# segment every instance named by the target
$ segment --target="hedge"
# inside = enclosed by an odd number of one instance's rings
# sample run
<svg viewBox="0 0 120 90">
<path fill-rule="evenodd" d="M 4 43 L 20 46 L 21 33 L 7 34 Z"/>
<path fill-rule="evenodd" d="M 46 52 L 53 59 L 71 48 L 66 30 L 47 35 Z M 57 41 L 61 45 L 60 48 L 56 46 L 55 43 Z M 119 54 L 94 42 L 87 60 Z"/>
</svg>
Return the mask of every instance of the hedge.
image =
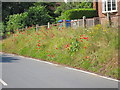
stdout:
<svg viewBox="0 0 120 90">
<path fill-rule="evenodd" d="M 97 16 L 97 11 L 95 9 L 89 8 L 91 9 L 87 9 L 83 8 L 85 9 L 72 9 L 68 10 L 63 13 L 62 14 L 58 19 L 70 19 L 68 20 L 75 19 L 80 19 L 84 16 L 86 16 L 86 18 L 92 18 Z"/>
</svg>

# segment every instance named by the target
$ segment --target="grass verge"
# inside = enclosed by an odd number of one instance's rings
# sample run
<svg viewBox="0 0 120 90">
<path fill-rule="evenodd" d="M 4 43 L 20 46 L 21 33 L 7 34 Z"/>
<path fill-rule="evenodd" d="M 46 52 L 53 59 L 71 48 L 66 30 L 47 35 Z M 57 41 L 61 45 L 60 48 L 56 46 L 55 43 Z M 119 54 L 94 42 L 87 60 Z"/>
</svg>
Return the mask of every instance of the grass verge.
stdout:
<svg viewBox="0 0 120 90">
<path fill-rule="evenodd" d="M 77 28 L 79 29 L 66 28 L 59 30 L 55 27 L 53 27 L 49 29 L 45 29 L 43 28 L 38 30 L 38 32 L 35 32 L 34 28 L 32 26 L 31 28 L 21 32 L 17 31 L 17 32 L 6 39 L 2 40 L 1 43 L 2 47 L 1 51 L 10 53 L 14 53 L 20 55 L 27 56 L 40 59 L 46 60 L 52 62 L 61 64 L 73 67 L 79 69 L 81 69 L 92 72 L 109 77 L 115 78 L 116 79 L 120 79 L 118 72 L 120 69 L 118 66 L 118 47 L 120 46 L 118 42 L 118 29 L 114 28 L 107 28 L 100 26 L 102 25 L 98 25 L 90 28 Z"/>
</svg>

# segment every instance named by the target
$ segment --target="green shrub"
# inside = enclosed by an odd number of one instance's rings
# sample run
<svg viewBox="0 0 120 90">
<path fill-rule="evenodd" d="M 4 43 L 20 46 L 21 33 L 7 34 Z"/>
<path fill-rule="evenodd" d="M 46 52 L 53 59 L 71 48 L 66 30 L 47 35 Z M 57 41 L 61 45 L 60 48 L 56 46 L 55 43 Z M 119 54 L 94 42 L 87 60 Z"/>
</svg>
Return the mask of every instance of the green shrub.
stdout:
<svg viewBox="0 0 120 90">
<path fill-rule="evenodd" d="M 7 26 L 6 30 L 12 32 L 13 32 L 17 29 L 22 28 L 24 27 L 26 23 L 25 24 L 25 20 L 27 17 L 28 13 L 26 11 L 25 13 L 19 14 L 10 15 L 8 18 Z"/>
<path fill-rule="evenodd" d="M 35 7 L 30 7 L 28 11 L 28 15 L 26 20 L 26 24 L 29 26 L 33 24 L 33 25 L 37 24 L 42 25 L 48 24 L 46 23 L 51 19 L 49 18 L 53 18 L 49 16 L 47 11 L 44 6 L 37 6 Z"/>
<path fill-rule="evenodd" d="M 28 11 L 23 13 L 19 14 L 10 15 L 7 19 L 8 19 L 7 26 L 7 31 L 13 32 L 17 29 L 20 29 L 25 27 L 26 26 L 37 25 L 35 24 L 43 25 L 47 24 L 47 23 L 51 18 L 48 14 L 48 13 L 45 8 L 46 7 L 40 6 L 36 6 L 38 7 L 30 7 Z"/>
<path fill-rule="evenodd" d="M 96 10 L 91 8 L 90 9 L 86 9 L 84 8 L 82 9 L 74 9 L 68 10 L 63 13 L 62 14 L 61 16 L 57 18 L 57 20 L 62 19 L 70 19 L 68 20 L 75 19 L 80 19 L 84 16 L 86 16 L 86 18 L 92 18 L 97 16 L 97 11 Z"/>
</svg>

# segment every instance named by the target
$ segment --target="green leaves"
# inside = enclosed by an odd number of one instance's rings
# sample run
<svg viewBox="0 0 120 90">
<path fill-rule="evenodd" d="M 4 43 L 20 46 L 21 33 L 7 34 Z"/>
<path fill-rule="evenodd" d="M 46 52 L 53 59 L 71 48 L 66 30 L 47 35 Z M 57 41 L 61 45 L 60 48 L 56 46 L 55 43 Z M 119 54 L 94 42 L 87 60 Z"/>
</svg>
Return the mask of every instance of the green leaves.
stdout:
<svg viewBox="0 0 120 90">
<path fill-rule="evenodd" d="M 88 17 L 86 18 L 91 18 L 97 16 L 97 14 L 96 10 L 89 8 L 86 9 L 84 8 L 80 9 L 72 9 L 68 10 L 61 14 L 61 16 L 57 19 L 69 19 L 67 20 L 75 19 L 79 19 L 83 17 L 84 16 Z"/>
<path fill-rule="evenodd" d="M 38 6 L 34 7 L 30 7 L 28 11 L 29 12 L 26 12 L 19 14 L 10 15 L 8 18 L 7 27 L 6 29 L 9 31 L 10 31 L 14 32 L 16 29 L 20 29 L 26 26 L 37 25 L 35 24 L 43 25 L 47 24 L 47 23 L 50 19 L 52 17 L 49 16 L 47 11 L 44 6 Z"/>
</svg>

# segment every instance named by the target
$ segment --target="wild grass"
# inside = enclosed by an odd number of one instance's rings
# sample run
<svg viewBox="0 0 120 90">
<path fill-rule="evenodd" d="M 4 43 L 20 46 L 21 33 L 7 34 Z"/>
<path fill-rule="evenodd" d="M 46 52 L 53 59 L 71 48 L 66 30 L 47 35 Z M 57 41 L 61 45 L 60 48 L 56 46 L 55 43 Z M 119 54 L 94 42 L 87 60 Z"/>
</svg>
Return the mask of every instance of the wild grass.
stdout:
<svg viewBox="0 0 120 90">
<path fill-rule="evenodd" d="M 98 25 L 90 28 L 79 28 L 75 29 L 69 28 L 64 28 L 60 30 L 57 29 L 59 28 L 53 27 L 49 29 L 45 29 L 43 28 L 38 30 L 38 32 L 36 32 L 34 28 L 31 28 L 26 30 L 22 32 L 17 31 L 17 32 L 6 39 L 5 38 L 2 42 L 2 50 L 3 52 L 14 53 L 21 55 L 32 57 L 40 59 L 45 60 L 52 62 L 70 66 L 76 68 L 82 69 L 88 71 L 93 72 L 106 76 L 118 79 L 120 79 L 119 75 L 118 74 L 118 69 L 120 70 L 118 67 L 118 46 L 120 46 L 118 42 L 118 29 L 114 28 L 107 28 L 100 26 L 102 25 Z"/>
</svg>

